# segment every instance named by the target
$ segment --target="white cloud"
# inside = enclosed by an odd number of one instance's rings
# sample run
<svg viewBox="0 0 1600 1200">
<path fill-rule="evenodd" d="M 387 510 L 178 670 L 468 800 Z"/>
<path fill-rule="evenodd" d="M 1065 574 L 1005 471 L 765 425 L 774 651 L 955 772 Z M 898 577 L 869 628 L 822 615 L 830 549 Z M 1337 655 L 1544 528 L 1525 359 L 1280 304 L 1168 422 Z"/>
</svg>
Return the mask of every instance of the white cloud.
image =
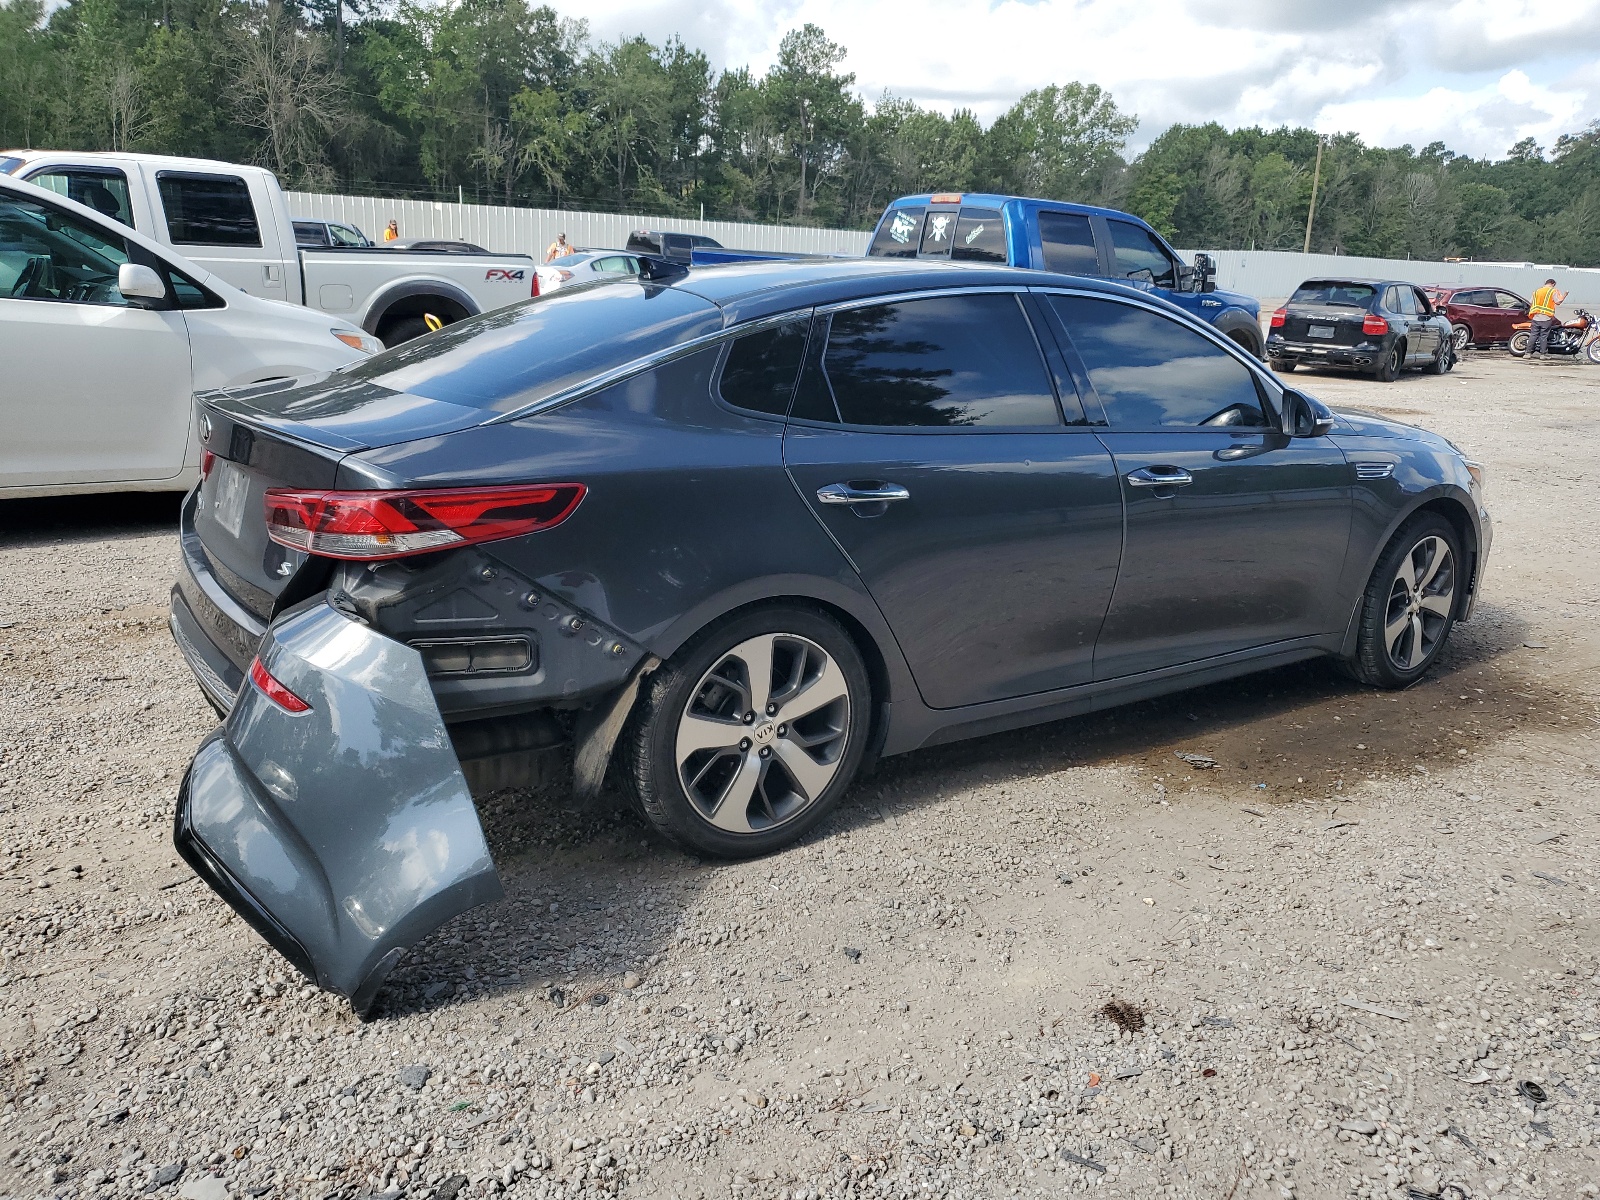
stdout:
<svg viewBox="0 0 1600 1200">
<path fill-rule="evenodd" d="M 967 105 L 989 122 L 1027 89 L 1076 79 L 1100 84 L 1141 117 L 1140 142 L 1176 121 L 1216 121 L 1231 126 L 1295 124 L 1350 131 L 1380 143 L 1444 141 L 1460 153 L 1497 157 L 1522 135 L 1547 143 L 1600 114 L 1600 0 L 1241 0 L 1225 5 L 1209 0 L 917 0 L 553 0 L 566 15 L 586 18 L 600 38 L 642 33 L 658 41 L 675 32 L 722 67 L 750 65 L 760 73 L 772 62 L 783 33 L 809 20 L 850 50 L 845 64 L 868 99 L 889 91 L 947 111 Z"/>
</svg>

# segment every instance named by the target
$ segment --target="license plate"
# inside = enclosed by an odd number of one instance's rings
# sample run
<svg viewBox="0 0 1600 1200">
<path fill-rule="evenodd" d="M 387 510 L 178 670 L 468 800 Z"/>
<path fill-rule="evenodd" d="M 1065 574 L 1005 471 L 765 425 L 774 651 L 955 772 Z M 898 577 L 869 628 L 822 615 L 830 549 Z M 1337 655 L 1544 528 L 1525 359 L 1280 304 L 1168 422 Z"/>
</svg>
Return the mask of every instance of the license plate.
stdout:
<svg viewBox="0 0 1600 1200">
<path fill-rule="evenodd" d="M 249 487 L 249 477 L 244 471 L 226 460 L 218 460 L 213 497 L 214 520 L 233 537 L 237 538 L 240 534 Z"/>
<path fill-rule="evenodd" d="M 1329 326 L 1310 325 L 1307 330 L 1308 337 L 1330 339 L 1334 337 L 1336 328 Z"/>
</svg>

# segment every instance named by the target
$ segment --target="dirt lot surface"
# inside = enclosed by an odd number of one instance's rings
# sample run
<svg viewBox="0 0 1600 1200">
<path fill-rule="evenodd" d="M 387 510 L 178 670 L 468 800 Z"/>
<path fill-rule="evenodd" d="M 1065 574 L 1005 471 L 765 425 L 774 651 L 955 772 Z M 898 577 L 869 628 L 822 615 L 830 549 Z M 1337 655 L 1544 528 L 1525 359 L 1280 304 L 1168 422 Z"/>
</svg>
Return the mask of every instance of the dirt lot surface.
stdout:
<svg viewBox="0 0 1600 1200">
<path fill-rule="evenodd" d="M 169 499 L 15 503 L 0 512 L 0 1193 L 19 1196 L 292 1197 L 417 1196 L 866 1197 L 1103 1195 L 1209 1197 L 1592 1196 L 1600 1192 L 1600 993 L 1597 989 L 1596 613 L 1600 602 L 1600 512 L 1595 503 L 1600 371 L 1475 355 L 1444 379 L 1411 376 L 1394 385 L 1302 372 L 1294 380 L 1332 402 L 1362 405 L 1441 431 L 1487 462 L 1497 538 L 1481 604 L 1433 677 L 1403 695 L 1365 691 L 1315 663 L 1104 714 L 889 760 L 803 846 L 755 863 L 698 863 L 660 845 L 612 802 L 579 813 L 551 794 L 500 794 L 482 807 L 509 897 L 440 931 L 403 962 L 370 1024 L 303 982 L 179 862 L 169 840 L 174 791 L 194 746 L 214 722 L 165 631 L 165 595 L 176 550 Z M 1194 770 L 1178 752 L 1210 756 L 1217 766 Z"/>
</svg>

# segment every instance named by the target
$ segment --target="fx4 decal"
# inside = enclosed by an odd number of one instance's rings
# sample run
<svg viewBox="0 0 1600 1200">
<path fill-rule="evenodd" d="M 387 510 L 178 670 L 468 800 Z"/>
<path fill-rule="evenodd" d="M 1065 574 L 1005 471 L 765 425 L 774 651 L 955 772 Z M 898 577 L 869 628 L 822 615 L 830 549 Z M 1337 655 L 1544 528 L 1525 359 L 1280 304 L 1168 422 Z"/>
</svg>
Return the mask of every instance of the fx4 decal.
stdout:
<svg viewBox="0 0 1600 1200">
<path fill-rule="evenodd" d="M 525 269 L 488 268 L 485 275 L 485 282 L 503 282 L 520 281 L 525 279 Z"/>
</svg>

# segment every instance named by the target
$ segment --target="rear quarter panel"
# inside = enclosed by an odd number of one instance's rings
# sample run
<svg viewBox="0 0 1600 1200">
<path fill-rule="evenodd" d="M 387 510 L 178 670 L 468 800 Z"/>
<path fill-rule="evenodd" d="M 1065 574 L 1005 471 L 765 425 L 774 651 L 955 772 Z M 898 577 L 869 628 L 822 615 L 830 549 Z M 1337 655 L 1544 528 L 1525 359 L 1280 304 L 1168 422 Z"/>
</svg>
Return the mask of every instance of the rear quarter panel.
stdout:
<svg viewBox="0 0 1600 1200">
<path fill-rule="evenodd" d="M 335 313 L 366 328 L 376 302 L 382 304 L 386 292 L 395 284 L 446 284 L 443 294 L 463 293 L 471 299 L 474 312 L 487 311 L 530 298 L 535 265 L 527 256 L 414 254 L 379 249 L 347 251 L 328 250 L 301 250 L 307 305 Z"/>
</svg>

